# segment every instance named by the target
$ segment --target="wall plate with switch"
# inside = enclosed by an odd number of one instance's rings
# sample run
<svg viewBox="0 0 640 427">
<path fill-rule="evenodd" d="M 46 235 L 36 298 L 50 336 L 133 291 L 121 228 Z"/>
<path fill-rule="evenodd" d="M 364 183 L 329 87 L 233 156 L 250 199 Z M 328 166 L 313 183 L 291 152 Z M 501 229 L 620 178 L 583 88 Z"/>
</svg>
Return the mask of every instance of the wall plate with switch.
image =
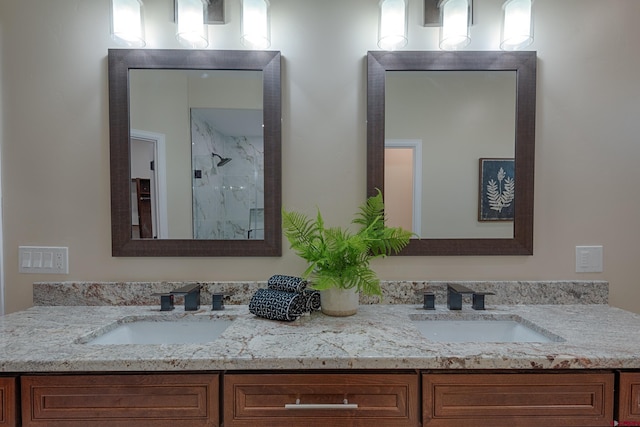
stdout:
<svg viewBox="0 0 640 427">
<path fill-rule="evenodd" d="M 603 246 L 576 246 L 576 273 L 597 272 L 603 272 Z"/>
<path fill-rule="evenodd" d="M 19 273 L 26 273 L 53 274 L 69 274 L 68 259 L 68 247 L 47 247 L 25 246 L 19 246 Z"/>
</svg>

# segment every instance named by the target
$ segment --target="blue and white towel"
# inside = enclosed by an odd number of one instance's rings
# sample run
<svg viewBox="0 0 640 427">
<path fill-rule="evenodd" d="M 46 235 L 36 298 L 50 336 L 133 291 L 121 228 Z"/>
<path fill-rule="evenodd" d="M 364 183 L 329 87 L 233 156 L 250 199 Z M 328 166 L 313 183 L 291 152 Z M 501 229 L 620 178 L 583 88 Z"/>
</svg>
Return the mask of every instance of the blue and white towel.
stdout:
<svg viewBox="0 0 640 427">
<path fill-rule="evenodd" d="M 249 311 L 253 314 L 257 316 L 273 320 L 288 321 L 293 321 L 300 317 L 306 309 L 306 300 L 301 293 L 283 291 L 271 289 L 258 289 L 252 297 L 249 306 Z"/>
<path fill-rule="evenodd" d="M 281 275 L 273 275 L 267 282 L 268 289 L 259 289 L 253 296 L 249 305 L 249 311 L 256 316 L 262 317 L 273 320 L 293 321 L 300 317 L 302 314 L 320 310 L 320 295 L 318 291 L 306 289 L 308 282 L 304 279 L 300 277 Z"/>
<path fill-rule="evenodd" d="M 269 289 L 291 292 L 302 293 L 306 289 L 308 282 L 304 279 L 300 277 L 291 276 L 283 275 L 273 275 L 268 279 L 267 285 Z"/>
</svg>

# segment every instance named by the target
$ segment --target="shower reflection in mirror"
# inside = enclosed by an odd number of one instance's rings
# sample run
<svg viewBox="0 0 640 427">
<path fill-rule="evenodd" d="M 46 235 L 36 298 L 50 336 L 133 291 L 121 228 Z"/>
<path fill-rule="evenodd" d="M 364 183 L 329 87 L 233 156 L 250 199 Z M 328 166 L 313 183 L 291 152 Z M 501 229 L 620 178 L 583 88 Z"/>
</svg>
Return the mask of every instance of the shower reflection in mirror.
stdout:
<svg viewBox="0 0 640 427">
<path fill-rule="evenodd" d="M 193 239 L 264 239 L 264 177 L 263 110 L 256 109 L 191 108 L 191 135 L 193 176 L 192 185 Z"/>
</svg>

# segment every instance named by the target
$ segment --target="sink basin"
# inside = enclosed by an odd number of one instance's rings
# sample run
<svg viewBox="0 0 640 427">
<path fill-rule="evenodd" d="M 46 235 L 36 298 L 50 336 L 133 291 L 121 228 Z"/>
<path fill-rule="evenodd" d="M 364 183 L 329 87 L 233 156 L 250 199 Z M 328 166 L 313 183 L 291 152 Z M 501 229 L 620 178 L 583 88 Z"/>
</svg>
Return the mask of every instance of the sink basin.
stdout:
<svg viewBox="0 0 640 427">
<path fill-rule="evenodd" d="M 169 319 L 163 318 L 125 318 L 80 340 L 81 343 L 93 345 L 151 344 L 184 344 L 205 343 L 213 341 L 221 335 L 231 324 L 233 320 L 226 318 L 194 317 L 190 318 Z"/>
<path fill-rule="evenodd" d="M 563 339 L 543 329 L 533 325 L 529 326 L 526 321 L 516 316 L 506 318 L 502 317 L 444 319 L 436 317 L 431 319 L 427 317 L 412 318 L 414 324 L 426 339 L 441 342 L 554 342 L 563 341 Z"/>
</svg>

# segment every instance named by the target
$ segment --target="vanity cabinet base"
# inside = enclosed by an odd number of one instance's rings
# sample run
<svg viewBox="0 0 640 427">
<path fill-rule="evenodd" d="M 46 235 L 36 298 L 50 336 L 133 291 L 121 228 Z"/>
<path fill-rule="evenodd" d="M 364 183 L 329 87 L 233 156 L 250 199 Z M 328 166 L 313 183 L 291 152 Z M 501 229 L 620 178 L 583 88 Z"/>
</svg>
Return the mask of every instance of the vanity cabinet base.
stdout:
<svg viewBox="0 0 640 427">
<path fill-rule="evenodd" d="M 224 427 L 261 427 L 265 426 L 310 427 L 369 427 L 373 426 L 396 427 L 419 427 L 419 390 L 417 373 L 407 374 L 402 373 L 388 374 L 365 373 L 361 374 L 224 374 Z"/>
<path fill-rule="evenodd" d="M 196 374 L 107 375 L 63 375 L 21 376 L 22 412 L 22 427 L 31 427 L 219 427 L 219 374 Z"/>
<path fill-rule="evenodd" d="M 619 379 L 619 395 L 617 413 L 619 422 L 621 426 L 629 425 L 636 425 L 640 426 L 640 373 L 621 372 Z"/>
<path fill-rule="evenodd" d="M 16 378 L 10 377 L 0 377 L 0 427 L 17 427 L 17 413 L 18 404 L 16 392 Z"/>
<path fill-rule="evenodd" d="M 494 373 L 488 374 L 440 374 L 424 373 L 422 378 L 423 422 L 424 427 L 528 427 L 613 426 L 614 374 L 610 373 L 507 374 Z"/>
</svg>

